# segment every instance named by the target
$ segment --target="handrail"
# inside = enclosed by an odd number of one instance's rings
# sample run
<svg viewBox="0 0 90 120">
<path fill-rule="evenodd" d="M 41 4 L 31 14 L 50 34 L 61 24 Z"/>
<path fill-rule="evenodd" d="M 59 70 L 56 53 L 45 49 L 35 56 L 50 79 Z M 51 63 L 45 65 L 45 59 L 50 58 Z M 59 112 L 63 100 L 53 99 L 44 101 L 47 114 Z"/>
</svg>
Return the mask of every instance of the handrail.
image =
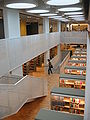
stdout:
<svg viewBox="0 0 90 120">
<path fill-rule="evenodd" d="M 28 75 L 19 80 L 12 84 L 6 83 L 8 84 L 0 84 L 0 99 L 1 97 L 0 104 L 0 119 L 4 118 L 5 117 L 9 116 L 18 112 L 25 103 L 31 101 L 33 99 L 38 98 L 44 96 L 46 96 L 48 94 L 47 91 L 47 80 L 46 80 L 43 78 L 32 77 Z"/>
<path fill-rule="evenodd" d="M 68 52 L 68 53 L 62 62 L 61 61 L 59 68 L 60 66 L 60 73 L 65 72 L 64 71 L 64 67 L 67 63 L 70 57 L 70 52 Z M 63 72 L 61 72 L 61 71 L 62 71 Z"/>
</svg>

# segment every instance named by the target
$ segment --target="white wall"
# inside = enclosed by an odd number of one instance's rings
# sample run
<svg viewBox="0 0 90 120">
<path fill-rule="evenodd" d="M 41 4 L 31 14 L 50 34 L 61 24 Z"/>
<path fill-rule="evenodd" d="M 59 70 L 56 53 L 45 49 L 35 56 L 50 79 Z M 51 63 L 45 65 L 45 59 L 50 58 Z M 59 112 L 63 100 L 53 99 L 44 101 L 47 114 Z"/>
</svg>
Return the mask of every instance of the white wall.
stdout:
<svg viewBox="0 0 90 120">
<path fill-rule="evenodd" d="M 60 37 L 61 43 L 64 43 L 68 44 L 72 43 L 81 44 L 87 44 L 87 32 L 77 32 L 71 31 L 73 32 L 61 32 L 61 36 Z"/>
<path fill-rule="evenodd" d="M 12 71 L 12 75 L 24 76 L 23 75 L 23 67 L 21 66 L 19 67 L 18 67 Z"/>
</svg>

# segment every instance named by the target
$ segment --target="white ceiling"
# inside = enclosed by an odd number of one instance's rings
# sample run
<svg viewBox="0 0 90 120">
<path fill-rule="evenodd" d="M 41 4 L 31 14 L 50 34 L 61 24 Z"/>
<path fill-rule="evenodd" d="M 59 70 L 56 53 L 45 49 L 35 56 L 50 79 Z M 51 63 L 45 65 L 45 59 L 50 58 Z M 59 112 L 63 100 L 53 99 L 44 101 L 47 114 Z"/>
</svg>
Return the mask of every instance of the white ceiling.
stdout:
<svg viewBox="0 0 90 120">
<path fill-rule="evenodd" d="M 69 6 L 71 5 L 67 6 L 51 6 L 46 4 L 46 1 L 49 1 L 47 0 L 24 0 L 26 3 L 26 1 L 30 1 L 28 2 L 32 1 L 37 3 L 39 5 L 35 8 L 32 9 L 43 9 L 41 8 L 49 10 L 51 13 L 56 13 L 58 8 L 69 7 L 83 7 L 82 4 L 82 0 L 80 0 L 80 3 L 73 5 Z M 13 0 L 0 0 L 0 5 L 2 9 L 5 5 L 4 1 L 11 2 L 15 1 Z M 25 14 L 37 16 L 40 17 L 39 14 L 30 14 L 25 11 L 27 10 L 20 10 L 20 12 L 27 13 Z M 60 12 L 59 10 L 58 15 L 63 15 L 64 13 L 65 12 Z M 14 0 L 17 1 L 21 1 L 19 2 L 24 1 L 22 0 Z M 67 15 L 64 15 L 64 17 L 67 17 Z M 80 11 L 81 11 L 81 10 L 80 9 Z"/>
</svg>

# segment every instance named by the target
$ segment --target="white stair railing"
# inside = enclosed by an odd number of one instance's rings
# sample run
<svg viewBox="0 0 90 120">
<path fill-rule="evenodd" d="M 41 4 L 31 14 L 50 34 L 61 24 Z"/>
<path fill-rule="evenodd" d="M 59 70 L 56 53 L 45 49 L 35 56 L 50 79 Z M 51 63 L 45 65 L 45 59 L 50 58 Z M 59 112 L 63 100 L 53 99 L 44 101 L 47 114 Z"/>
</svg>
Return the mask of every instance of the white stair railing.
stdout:
<svg viewBox="0 0 90 120">
<path fill-rule="evenodd" d="M 7 116 L 17 113 L 22 106 L 28 101 L 32 101 L 31 100 L 39 97 L 46 96 L 47 94 L 47 81 L 42 78 L 38 78 L 29 76 L 25 76 L 25 77 L 21 79 L 16 79 L 14 76 L 13 78 L 7 77 L 6 78 L 5 76 L 0 79 L 0 119 L 1 119 Z"/>
</svg>

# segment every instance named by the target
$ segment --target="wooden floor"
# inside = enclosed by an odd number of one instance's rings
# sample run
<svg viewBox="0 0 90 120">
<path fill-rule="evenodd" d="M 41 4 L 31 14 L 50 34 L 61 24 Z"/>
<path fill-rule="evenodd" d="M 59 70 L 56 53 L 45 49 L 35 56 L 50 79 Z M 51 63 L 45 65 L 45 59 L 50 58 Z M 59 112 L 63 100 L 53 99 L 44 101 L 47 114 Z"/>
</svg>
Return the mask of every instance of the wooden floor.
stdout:
<svg viewBox="0 0 90 120">
<path fill-rule="evenodd" d="M 44 75 L 44 79 L 45 77 L 48 82 L 48 96 L 46 97 L 39 98 L 34 101 L 30 103 L 25 104 L 20 110 L 17 114 L 11 116 L 4 119 L 2 120 L 34 120 L 35 116 L 36 116 L 40 109 L 41 108 L 45 108 L 50 109 L 50 91 L 52 88 L 57 86 L 58 88 L 59 84 L 59 74 L 53 74 L 49 75 Z"/>
</svg>

